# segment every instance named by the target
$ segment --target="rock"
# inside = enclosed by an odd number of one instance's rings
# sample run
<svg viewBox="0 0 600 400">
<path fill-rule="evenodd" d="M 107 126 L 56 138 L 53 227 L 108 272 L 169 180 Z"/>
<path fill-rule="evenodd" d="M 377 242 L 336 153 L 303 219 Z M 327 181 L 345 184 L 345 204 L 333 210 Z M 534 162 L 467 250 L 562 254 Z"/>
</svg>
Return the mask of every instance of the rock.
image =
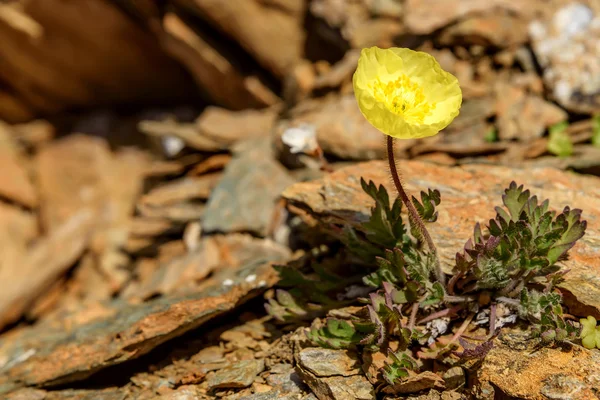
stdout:
<svg viewBox="0 0 600 400">
<path fill-rule="evenodd" d="M 540 96 L 526 93 L 522 88 L 515 87 L 503 82 L 499 82 L 496 86 L 496 93 L 497 101 L 496 106 L 498 133 L 499 138 L 506 141 L 516 139 L 526 142 L 531 141 L 542 136 L 547 128 L 560 122 L 567 120 L 568 116 L 566 112 L 558 106 L 546 101 Z"/>
<path fill-rule="evenodd" d="M 537 149 L 531 148 L 533 154 L 547 154 L 530 160 L 525 160 L 522 162 L 524 166 L 535 168 L 544 167 L 549 167 L 561 170 L 572 170 L 584 174 L 600 175 L 600 148 L 593 145 L 585 144 L 576 145 L 573 149 L 573 153 L 570 157 L 562 158 L 548 154 L 546 146 L 543 150 L 540 146 L 547 145 L 547 140 L 541 141 L 536 144 Z M 515 158 L 505 160 L 508 163 L 514 162 Z"/>
<path fill-rule="evenodd" d="M 165 184 L 151 190 L 139 200 L 146 205 L 151 206 L 163 206 L 188 200 L 197 199 L 206 200 L 210 195 L 211 191 L 218 182 L 221 177 L 221 173 L 205 174 L 198 177 L 186 177 L 170 181 Z"/>
<path fill-rule="evenodd" d="M 137 203 L 137 209 L 142 216 L 152 219 L 167 219 L 176 224 L 200 220 L 204 214 L 205 208 L 205 204 L 200 204 L 190 201 L 172 204 L 167 204 L 163 206 L 150 206 L 143 203 Z"/>
<path fill-rule="evenodd" d="M 524 349 L 518 349 L 503 340 L 497 340 L 495 345 L 484 360 L 481 369 L 477 372 L 479 380 L 488 381 L 506 397 L 519 398 L 525 398 L 534 400 L 551 399 L 571 399 L 575 400 L 592 399 L 597 397 L 600 379 L 600 374 L 597 367 L 600 360 L 600 352 L 593 350 L 588 350 L 578 346 L 570 346 L 568 351 L 558 348 L 545 347 L 534 351 L 528 348 Z M 526 340 L 519 335 L 520 341 Z"/>
<path fill-rule="evenodd" d="M 229 388 L 243 388 L 251 386 L 257 375 L 265 369 L 264 360 L 244 360 L 219 370 L 213 375 L 208 378 L 207 385 L 210 390 Z"/>
<path fill-rule="evenodd" d="M 46 143 L 55 137 L 56 133 L 56 129 L 51 123 L 46 120 L 39 119 L 37 120 L 33 120 L 26 123 L 11 125 L 11 136 L 15 139 L 25 144 L 29 147 L 34 149 Z"/>
<path fill-rule="evenodd" d="M 5 282 L 11 282 L 0 293 L 0 329 L 18 320 L 31 305 L 33 301 L 55 283 L 76 261 L 81 255 L 91 239 L 94 220 L 93 214 L 90 209 L 85 209 L 72 216 L 46 236 L 38 240 L 35 245 L 26 252 L 17 253 L 11 264 L 0 269 L 0 279 Z"/>
<path fill-rule="evenodd" d="M 37 206 L 38 202 L 37 193 L 31 181 L 25 166 L 25 159 L 19 154 L 16 143 L 14 143 L 14 131 L 6 124 L 0 121 L 0 170 L 4 172 L 0 176 L 0 197 L 13 201 L 29 208 L 33 208 Z"/>
<path fill-rule="evenodd" d="M 179 123 L 171 119 L 160 121 L 152 121 L 148 120 L 140 122 L 138 126 L 141 131 L 151 136 L 163 138 L 170 137 L 181 139 L 187 146 L 197 150 L 211 152 L 228 149 L 239 141 L 269 137 L 277 115 L 277 110 L 273 108 L 262 110 L 231 111 L 217 107 L 209 107 L 192 123 Z"/>
<path fill-rule="evenodd" d="M 452 391 L 446 391 L 440 392 L 436 390 L 431 390 L 426 394 L 406 397 L 407 400 L 467 400 L 466 396 L 460 393 Z M 483 397 L 475 397 L 479 400 L 483 400 Z"/>
<path fill-rule="evenodd" d="M 186 146 L 196 150 L 214 152 L 222 150 L 222 146 L 217 142 L 201 135 L 193 123 L 180 123 L 170 118 L 162 121 L 145 120 L 138 123 L 138 129 L 142 132 L 152 137 L 156 137 L 162 140 L 166 138 L 177 139 L 184 143 Z M 170 165 L 166 171 L 170 172 L 174 166 Z M 166 169 L 164 165 L 157 166 Z"/>
<path fill-rule="evenodd" d="M 258 393 L 247 396 L 240 397 L 240 400 L 298 400 L 297 394 L 289 394 L 281 391 L 273 390 L 265 393 Z"/>
<path fill-rule="evenodd" d="M 240 280 L 241 284 L 225 285 L 217 278 L 209 279 L 192 294 L 166 296 L 138 304 L 127 304 L 121 300 L 116 300 L 95 310 L 87 307 L 79 312 L 74 312 L 41 322 L 0 338 L 0 357 L 3 367 L 0 373 L 0 394 L 15 390 L 20 386 L 51 386 L 81 380 L 107 367 L 140 357 L 165 342 L 200 326 L 206 322 L 227 312 L 261 292 L 260 287 L 268 287 L 277 281 L 277 275 L 270 265 L 255 260 L 248 264 L 240 265 L 233 271 L 233 277 Z"/>
<path fill-rule="evenodd" d="M 270 368 L 270 375 L 266 379 L 268 384 L 283 393 L 298 393 L 307 389 L 306 385 L 304 384 L 299 376 L 291 365 L 281 365 L 284 369 L 279 373 L 274 373 L 275 371 L 279 372 L 276 366 Z"/>
<path fill-rule="evenodd" d="M 270 141 L 263 139 L 241 142 L 232 160 L 224 170 L 223 177 L 210 196 L 202 221 L 203 231 L 208 232 L 253 232 L 262 236 L 266 236 L 273 217 L 277 199 L 283 189 L 290 185 L 293 181 L 284 168 L 273 157 L 270 147 Z"/>
<path fill-rule="evenodd" d="M 216 154 L 207 158 L 201 162 L 197 164 L 189 171 L 188 176 L 194 176 L 206 174 L 207 172 L 211 172 L 224 169 L 231 159 L 231 155 L 227 154 Z"/>
<path fill-rule="evenodd" d="M 104 186 L 107 182 L 106 172 L 110 167 L 111 155 L 108 143 L 101 139 L 80 135 L 74 135 L 55 142 L 41 150 L 37 157 L 36 164 L 39 183 L 41 202 L 41 220 L 44 230 L 51 231 L 55 229 L 71 216 L 83 208 L 89 207 L 99 212 L 103 205 L 107 194 Z M 68 176 L 68 181 L 64 178 Z"/>
<path fill-rule="evenodd" d="M 358 362 L 357 356 L 346 351 L 340 350 L 334 350 L 322 348 L 308 348 L 303 350 L 299 354 L 299 361 L 304 368 L 316 376 L 325 377 L 337 375 L 342 376 L 349 376 L 356 375 L 356 366 Z"/>
<path fill-rule="evenodd" d="M 457 20 L 469 15 L 480 14 L 486 12 L 498 12 L 499 9 L 520 15 L 526 18 L 531 18 L 546 6 L 541 2 L 522 2 L 518 0 L 493 0 L 485 2 L 481 2 L 477 0 L 407 0 L 404 5 L 405 15 L 404 21 L 411 33 L 418 34 L 429 34 L 438 29 L 446 26 Z M 439 10 L 444 10 L 444 12 L 439 12 Z"/>
<path fill-rule="evenodd" d="M 195 249 L 169 258 L 165 261 L 158 264 L 152 274 L 145 277 L 136 284 L 128 288 L 126 295 L 132 298 L 145 299 L 162 294 L 182 293 L 195 291 L 199 282 L 218 269 L 221 276 L 229 275 L 226 279 L 231 279 L 231 285 L 243 284 L 250 281 L 247 276 L 235 276 L 236 266 L 260 262 L 284 262 L 291 256 L 288 249 L 269 240 L 257 239 L 245 234 L 236 234 L 227 236 L 215 235 L 202 238 Z"/>
<path fill-rule="evenodd" d="M 240 110 L 249 107 L 261 107 L 274 104 L 280 100 L 268 86 L 264 77 L 259 74 L 248 73 L 239 69 L 239 65 L 244 62 L 237 57 L 225 46 L 220 44 L 209 35 L 183 21 L 177 13 L 167 12 L 163 18 L 162 29 L 157 32 L 162 41 L 165 51 L 184 65 L 198 85 L 216 103 L 233 109 Z"/>
<path fill-rule="evenodd" d="M 543 70 L 544 83 L 556 101 L 568 110 L 580 113 L 595 113 L 600 111 L 600 53 L 595 40 L 600 34 L 600 15 L 585 4 L 578 2 L 569 2 L 557 11 L 550 18 L 533 21 L 529 28 L 533 49 L 536 57 Z"/>
<path fill-rule="evenodd" d="M 445 385 L 448 390 L 452 390 L 464 387 L 466 382 L 465 372 L 460 366 L 456 366 L 451 368 L 444 372 L 443 377 Z"/>
<path fill-rule="evenodd" d="M 310 13 L 324 22 L 314 29 L 317 35 L 322 36 L 322 41 L 329 41 L 335 46 L 336 50 L 343 49 L 347 46 L 358 49 L 372 46 L 389 47 L 394 45 L 394 39 L 404 32 L 400 18 L 402 11 L 402 7 L 398 2 L 387 0 L 382 0 L 366 2 L 357 2 L 345 0 L 316 0 L 310 2 Z M 373 16 L 381 16 L 390 18 L 373 18 Z M 338 40 L 331 39 L 341 36 Z"/>
<path fill-rule="evenodd" d="M 151 237 L 175 233 L 179 233 L 183 231 L 183 224 L 173 224 L 169 219 L 155 218 L 149 218 L 140 216 L 136 216 L 131 219 L 129 227 L 129 235 L 136 237 Z"/>
<path fill-rule="evenodd" d="M 227 148 L 237 142 L 254 138 L 269 137 L 277 116 L 277 110 L 273 108 L 262 110 L 256 110 L 232 111 L 216 107 L 207 107 L 195 121 L 195 125 L 201 135 L 221 144 L 223 148 Z"/>
<path fill-rule="evenodd" d="M 331 154 L 343 159 L 365 160 L 382 158 L 385 154 L 384 138 L 383 134 L 371 125 L 360 112 L 354 95 L 347 95 L 343 96 L 329 96 L 323 100 L 319 99 L 303 103 L 291 112 L 291 121 L 282 121 L 275 130 L 280 137 L 287 128 L 305 124 L 313 126 L 316 130 L 318 143 L 326 153 Z M 397 148 L 399 152 L 409 147 L 415 141 L 409 140 L 405 140 L 397 142 Z"/>
<path fill-rule="evenodd" d="M 302 28 L 304 8 L 303 0 L 291 0 L 277 1 L 277 7 L 257 0 L 246 1 L 238 3 L 224 3 L 219 0 L 174 0 L 173 3 L 185 7 L 237 42 L 264 67 L 277 76 L 281 78 L 300 60 L 304 41 L 304 32 Z M 269 24 L 257 24 L 256 21 L 269 21 Z"/>
<path fill-rule="evenodd" d="M 121 151 L 115 154 L 111 153 L 108 143 L 104 139 L 81 135 L 72 135 L 53 142 L 41 149 L 36 158 L 36 168 L 40 191 L 41 224 L 44 230 L 51 232 L 62 224 L 69 218 L 83 209 L 91 210 L 97 226 L 91 245 L 91 251 L 97 255 L 97 268 L 105 274 L 113 291 L 119 289 L 130 275 L 121 268 L 126 261 L 120 249 L 126 242 L 130 216 L 133 212 L 135 202 L 142 188 L 142 181 L 145 170 L 146 155 L 140 151 L 131 149 Z"/>
<path fill-rule="evenodd" d="M 201 393 L 195 386 L 191 385 L 185 385 L 187 386 L 182 386 L 178 388 L 174 391 L 166 394 L 157 396 L 152 399 L 154 400 L 195 400 L 201 397 Z"/>
<path fill-rule="evenodd" d="M 514 48 L 525 43 L 528 38 L 528 21 L 517 14 L 504 10 L 499 11 L 495 9 L 482 14 L 471 15 L 460 21 L 455 24 L 449 26 L 441 32 L 439 39 L 440 43 L 447 46 L 459 44 L 466 45 L 479 45 L 487 47 L 506 48 Z M 510 29 L 505 28 L 510 25 Z"/>
<path fill-rule="evenodd" d="M 391 394 L 400 394 L 417 393 L 424 390 L 438 389 L 439 390 L 445 388 L 444 381 L 440 376 L 430 371 L 425 371 L 418 374 L 415 374 L 401 380 L 402 381 L 386 387 L 383 390 L 384 393 Z"/>
<path fill-rule="evenodd" d="M 316 396 L 320 400 L 375 400 L 374 389 L 364 376 L 358 375 L 347 377 L 342 377 L 336 376 L 319 379 L 312 381 L 308 377 L 307 383 Z"/>
<path fill-rule="evenodd" d="M 332 66 L 331 69 L 316 77 L 314 83 L 314 89 L 337 88 L 346 82 L 350 82 L 356 69 L 361 50 L 355 49 L 352 50 L 348 51 L 340 61 Z"/>
<path fill-rule="evenodd" d="M 10 122 L 19 122 L 69 109 L 111 104 L 129 105 L 135 103 L 153 103 L 159 101 L 178 101 L 189 97 L 195 90 L 184 70 L 162 51 L 151 33 L 143 29 L 114 3 L 104 0 L 94 0 L 85 4 L 78 2 L 73 3 L 54 0 L 34 0 L 21 3 L 3 4 L 0 9 L 0 26 L 3 38 L 0 48 L 0 58 L 4 61 L 0 73 L 0 118 Z"/>
<path fill-rule="evenodd" d="M 65 399 L 74 400 L 88 400 L 92 399 L 101 400 L 125 400 L 129 394 L 127 389 L 118 388 L 98 389 L 78 389 L 48 390 L 50 391 L 27 388 L 28 389 L 22 389 L 9 394 L 3 399 L 8 400 L 61 400 Z M 179 400 L 188 400 L 186 399 L 176 399 Z"/>
<path fill-rule="evenodd" d="M 409 193 L 415 194 L 427 187 L 440 189 L 442 201 L 438 221 L 429 227 L 431 235 L 437 246 L 443 268 L 449 273 L 456 254 L 472 234 L 473 227 L 476 222 L 485 223 L 495 215 L 494 206 L 501 204 L 500 197 L 504 188 L 513 180 L 528 187 L 541 199 L 549 199 L 552 208 L 561 209 L 566 205 L 583 210 L 583 218 L 589 222 L 586 234 L 570 251 L 570 259 L 562 263 L 569 272 L 560 287 L 565 295 L 565 303 L 571 308 L 584 308 L 592 315 L 600 317 L 600 260 L 597 256 L 600 240 L 600 186 L 599 178 L 572 174 L 551 168 L 516 169 L 507 167 L 470 164 L 452 168 L 415 161 L 402 161 L 399 165 Z M 390 193 L 395 193 L 391 186 L 386 163 L 381 161 L 373 161 L 341 169 L 317 181 L 298 183 L 285 190 L 282 196 L 292 205 L 308 212 L 300 215 L 314 224 L 314 218 L 321 222 L 354 225 L 366 218 L 373 202 L 360 188 L 360 177 L 385 185 Z"/>
<path fill-rule="evenodd" d="M 373 387 L 362 374 L 359 365 L 359 360 L 355 354 L 342 350 L 331 350 L 319 348 L 307 348 L 299 351 L 295 356 L 297 364 L 298 373 L 315 394 L 319 400 L 331 399 L 335 400 L 368 399 L 376 399 Z"/>
</svg>

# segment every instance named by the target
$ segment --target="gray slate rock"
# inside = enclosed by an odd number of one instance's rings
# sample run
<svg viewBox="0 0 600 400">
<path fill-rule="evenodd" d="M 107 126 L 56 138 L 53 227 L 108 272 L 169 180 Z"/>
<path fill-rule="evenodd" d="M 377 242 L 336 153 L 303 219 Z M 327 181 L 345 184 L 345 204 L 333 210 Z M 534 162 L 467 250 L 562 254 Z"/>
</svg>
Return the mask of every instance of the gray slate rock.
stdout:
<svg viewBox="0 0 600 400">
<path fill-rule="evenodd" d="M 294 182 L 282 165 L 275 161 L 269 140 L 263 139 L 252 139 L 236 145 L 234 149 L 234 157 L 225 169 L 222 179 L 212 192 L 204 212 L 203 223 L 203 231 L 208 232 L 251 232 L 265 237 L 272 219 L 277 200 L 283 190 Z"/>
<path fill-rule="evenodd" d="M 207 385 L 209 390 L 229 388 L 245 388 L 251 386 L 257 375 L 263 371 L 265 367 L 264 360 L 243 360 L 217 371 L 217 372 L 208 379 Z"/>
</svg>

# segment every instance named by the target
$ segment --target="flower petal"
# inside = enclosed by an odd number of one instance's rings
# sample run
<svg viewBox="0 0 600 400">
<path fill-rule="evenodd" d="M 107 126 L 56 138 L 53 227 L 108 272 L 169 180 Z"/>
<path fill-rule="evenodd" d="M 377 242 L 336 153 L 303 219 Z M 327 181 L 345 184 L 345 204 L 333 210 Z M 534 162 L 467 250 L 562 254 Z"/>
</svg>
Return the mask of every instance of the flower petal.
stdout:
<svg viewBox="0 0 600 400">
<path fill-rule="evenodd" d="M 370 123 L 385 134 L 397 138 L 419 138 L 432 136 L 449 125 L 459 112 L 462 101 L 462 93 L 457 79 L 451 74 L 443 70 L 433 56 L 426 53 L 403 48 L 382 49 L 374 47 L 362 50 L 353 79 L 354 90 L 360 110 Z M 406 98 L 415 99 L 422 93 L 421 98 L 429 105 L 419 109 L 421 103 L 407 105 L 416 107 L 403 114 L 399 107 L 403 98 L 395 97 L 387 102 L 376 96 L 374 87 L 378 82 L 384 85 L 395 81 L 402 76 L 408 77 L 410 84 L 406 87 L 399 87 L 400 92 L 413 90 L 414 83 L 420 92 L 406 95 Z M 417 113 L 410 114 L 411 110 Z"/>
</svg>

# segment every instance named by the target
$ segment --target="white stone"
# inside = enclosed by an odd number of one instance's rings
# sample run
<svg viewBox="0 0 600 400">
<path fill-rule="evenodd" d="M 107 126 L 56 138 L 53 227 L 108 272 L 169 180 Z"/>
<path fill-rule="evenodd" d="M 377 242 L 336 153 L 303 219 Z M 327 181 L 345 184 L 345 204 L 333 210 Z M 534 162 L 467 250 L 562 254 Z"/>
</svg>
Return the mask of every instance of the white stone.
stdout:
<svg viewBox="0 0 600 400">
<path fill-rule="evenodd" d="M 585 5 L 580 3 L 572 3 L 560 9 L 555 15 L 553 20 L 553 24 L 556 30 L 563 36 L 570 37 L 578 33 L 586 30 L 594 18 L 593 11 Z"/>
<path fill-rule="evenodd" d="M 294 154 L 301 153 L 311 154 L 319 148 L 316 136 L 316 130 L 312 125 L 304 124 L 299 126 L 286 129 L 281 138 L 283 143 L 290 147 L 290 152 Z"/>
</svg>

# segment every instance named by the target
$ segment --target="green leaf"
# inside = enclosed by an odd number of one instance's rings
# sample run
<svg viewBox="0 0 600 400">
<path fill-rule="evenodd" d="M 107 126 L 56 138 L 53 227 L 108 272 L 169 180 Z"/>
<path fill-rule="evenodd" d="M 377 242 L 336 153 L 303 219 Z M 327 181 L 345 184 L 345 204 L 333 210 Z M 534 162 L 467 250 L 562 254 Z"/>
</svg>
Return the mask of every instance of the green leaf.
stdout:
<svg viewBox="0 0 600 400">
<path fill-rule="evenodd" d="M 568 122 L 561 122 L 549 128 L 549 139 L 547 147 L 548 151 L 552 154 L 556 155 L 560 157 L 567 157 L 573 154 L 573 145 L 569 136 L 566 132 L 566 128 L 568 127 Z"/>
<path fill-rule="evenodd" d="M 576 241 L 584 236 L 587 225 L 587 221 L 581 221 L 580 219 L 582 211 L 577 209 L 572 210 L 567 206 L 563 211 L 556 219 L 554 226 L 559 226 L 564 228 L 563 233 L 558 241 L 553 245 L 548 253 L 548 258 L 552 264 L 554 263 L 574 245 Z"/>
<path fill-rule="evenodd" d="M 593 146 L 598 147 L 600 148 L 600 114 L 596 114 L 592 119 L 593 124 L 592 125 L 592 135 L 591 142 Z"/>
<path fill-rule="evenodd" d="M 416 197 L 412 196 L 412 202 L 422 219 L 427 222 L 433 222 L 437 221 L 438 213 L 436 210 L 436 206 L 440 204 L 441 200 L 441 193 L 437 190 L 428 189 L 428 192 L 421 191 L 420 195 L 421 199 L 420 203 Z"/>
<path fill-rule="evenodd" d="M 406 283 L 407 279 L 404 256 L 401 250 L 397 247 L 392 250 L 385 250 L 385 258 L 380 257 L 376 257 L 376 261 L 378 268 L 376 271 L 364 277 L 363 282 L 367 285 L 375 287 L 381 287 L 383 282 L 396 283 L 403 285 Z"/>
<path fill-rule="evenodd" d="M 340 338 L 349 339 L 353 337 L 356 332 L 352 325 L 346 321 L 342 320 L 334 319 L 327 319 L 327 329 L 330 334 L 336 337 Z"/>
<path fill-rule="evenodd" d="M 484 136 L 484 140 L 488 143 L 491 143 L 498 142 L 499 139 L 497 130 L 495 127 L 491 127 L 485 134 Z"/>
<path fill-rule="evenodd" d="M 508 210 L 510 214 L 510 220 L 515 221 L 519 220 L 522 212 L 529 199 L 530 194 L 529 190 L 523 190 L 523 185 L 517 186 L 516 182 L 512 181 L 509 186 L 509 188 L 505 190 L 505 193 L 502 197 L 503 203 Z M 507 218 L 507 222 L 509 221 Z"/>
<path fill-rule="evenodd" d="M 422 306 L 427 306 L 441 303 L 443 301 L 445 292 L 443 286 L 439 282 L 435 282 L 432 286 L 430 290 L 429 289 L 430 294 L 426 300 L 421 303 Z"/>
<path fill-rule="evenodd" d="M 368 240 L 373 243 L 389 249 L 395 247 L 397 244 L 402 243 L 407 232 L 401 216 L 402 201 L 398 198 L 390 206 L 390 200 L 387 191 L 383 185 L 377 187 L 374 182 L 370 181 L 367 184 L 361 177 L 361 184 L 364 191 L 375 200 L 375 205 L 371 210 L 371 215 L 368 221 L 360 225 L 360 230 L 364 232 Z"/>
<path fill-rule="evenodd" d="M 356 330 L 353 325 L 346 321 L 335 319 L 328 319 L 325 325 L 319 328 L 312 327 L 308 334 L 308 338 L 314 343 L 322 347 L 337 349 L 351 348 L 357 345 L 364 337 L 364 335 Z"/>
<path fill-rule="evenodd" d="M 382 372 L 385 380 L 391 385 L 396 383 L 409 376 L 409 371 L 418 371 L 418 363 L 414 358 L 405 352 L 397 352 L 391 352 L 388 356 L 391 360 L 390 362 L 386 361 Z"/>
</svg>

